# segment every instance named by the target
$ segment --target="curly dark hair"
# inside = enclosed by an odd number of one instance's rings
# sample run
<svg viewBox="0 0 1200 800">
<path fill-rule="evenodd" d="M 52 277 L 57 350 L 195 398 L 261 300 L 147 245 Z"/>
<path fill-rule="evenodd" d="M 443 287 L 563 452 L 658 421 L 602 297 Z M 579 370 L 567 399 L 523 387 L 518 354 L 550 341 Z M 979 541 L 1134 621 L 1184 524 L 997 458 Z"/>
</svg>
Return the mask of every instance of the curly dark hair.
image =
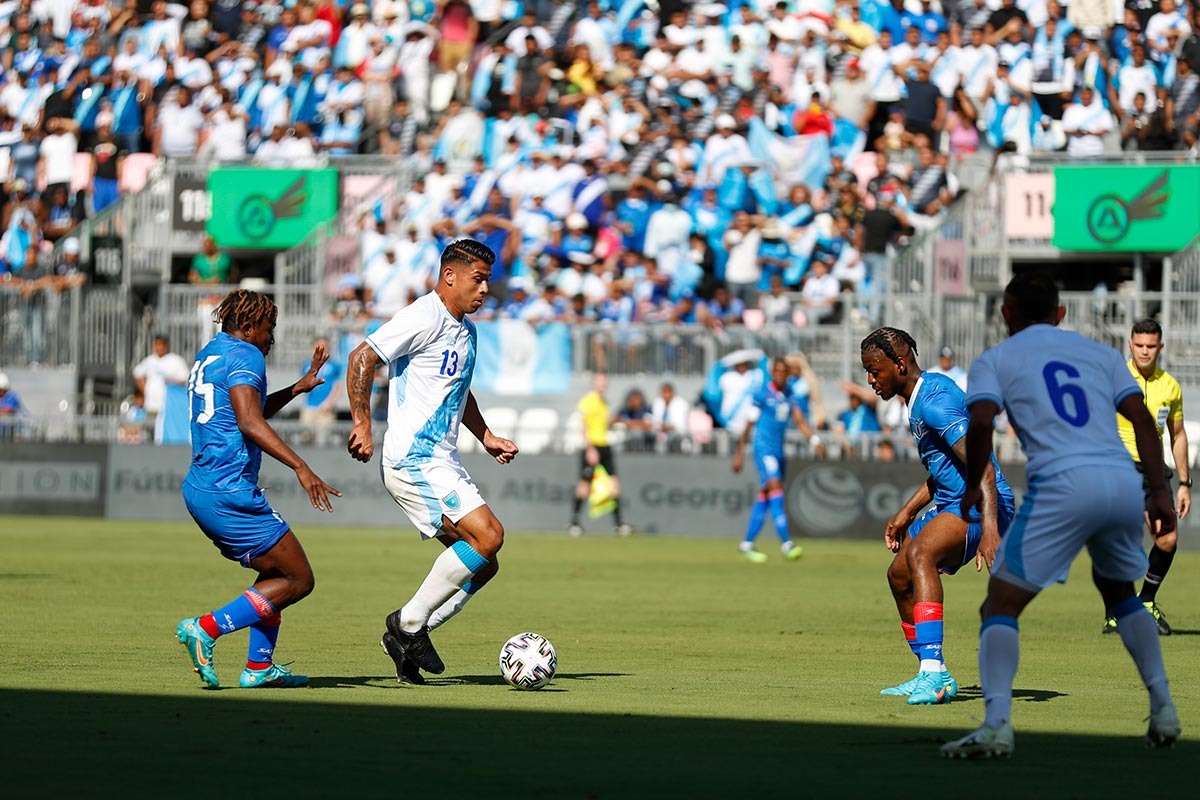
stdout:
<svg viewBox="0 0 1200 800">
<path fill-rule="evenodd" d="M 246 325 L 254 327 L 266 320 L 276 322 L 278 310 L 274 302 L 266 296 L 250 290 L 239 289 L 230 292 L 213 312 L 213 320 L 221 325 L 222 331 L 228 333 L 236 332 Z"/>
<path fill-rule="evenodd" d="M 917 345 L 911 335 L 900 329 L 888 327 L 882 327 L 875 330 L 862 340 L 860 347 L 860 353 L 864 353 L 870 349 L 877 349 L 885 356 L 894 362 L 898 361 L 901 356 L 907 356 L 911 353 L 914 357 L 918 355 Z"/>
<path fill-rule="evenodd" d="M 1052 318 L 1059 306 L 1059 292 L 1057 284 L 1049 273 L 1037 270 L 1017 274 L 1007 285 L 1005 291 L 1006 300 L 1028 323 L 1038 323 Z"/>
</svg>

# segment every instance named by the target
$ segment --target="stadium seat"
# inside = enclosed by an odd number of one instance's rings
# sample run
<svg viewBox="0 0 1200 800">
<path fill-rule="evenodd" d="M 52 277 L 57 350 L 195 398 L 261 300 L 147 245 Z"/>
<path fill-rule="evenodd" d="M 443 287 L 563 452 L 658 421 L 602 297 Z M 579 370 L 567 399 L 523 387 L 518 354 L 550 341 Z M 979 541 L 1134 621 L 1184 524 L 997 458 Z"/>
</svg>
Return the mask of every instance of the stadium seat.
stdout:
<svg viewBox="0 0 1200 800">
<path fill-rule="evenodd" d="M 483 415 L 490 430 L 497 436 L 512 439 L 515 435 L 517 427 L 518 413 L 513 407 L 493 407 L 484 411 Z"/>
<path fill-rule="evenodd" d="M 522 452 L 533 453 L 539 453 L 549 448 L 558 437 L 559 431 L 559 420 L 558 413 L 550 408 L 529 408 L 522 413 L 517 427 L 517 436 L 516 443 Z"/>
<path fill-rule="evenodd" d="M 765 312 L 760 309 L 756 309 L 752 308 L 743 310 L 743 322 L 748 329 L 754 331 L 760 330 L 765 326 L 766 320 Z"/>
<path fill-rule="evenodd" d="M 688 433 L 694 443 L 701 446 L 708 444 L 712 438 L 714 423 L 712 417 L 702 409 L 691 409 L 688 415 Z"/>
<path fill-rule="evenodd" d="M 1188 438 L 1189 450 L 1188 458 L 1190 467 L 1200 464 L 1200 421 L 1190 420 L 1184 420 L 1184 430 Z"/>
<path fill-rule="evenodd" d="M 573 411 L 564 424 L 562 438 L 564 450 L 568 452 L 576 452 L 583 449 L 584 445 L 584 439 L 582 429 L 582 418 L 578 410 Z"/>
<path fill-rule="evenodd" d="M 150 173 L 157 161 L 156 157 L 149 153 L 134 153 L 125 157 L 123 164 L 122 175 L 119 188 L 122 194 L 140 191 L 146 184 Z"/>
</svg>

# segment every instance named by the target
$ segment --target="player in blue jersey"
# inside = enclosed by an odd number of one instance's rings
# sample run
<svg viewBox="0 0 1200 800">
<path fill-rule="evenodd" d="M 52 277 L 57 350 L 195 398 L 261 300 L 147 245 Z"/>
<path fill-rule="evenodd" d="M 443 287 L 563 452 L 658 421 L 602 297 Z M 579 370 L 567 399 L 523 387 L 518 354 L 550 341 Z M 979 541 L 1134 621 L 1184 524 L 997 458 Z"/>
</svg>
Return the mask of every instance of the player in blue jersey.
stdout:
<svg viewBox="0 0 1200 800">
<path fill-rule="evenodd" d="M 819 455 L 824 455 L 824 445 L 809 425 L 800 407 L 800 401 L 792 394 L 788 383 L 789 369 L 785 359 L 775 358 L 771 367 L 771 380 L 753 396 L 748 423 L 739 438 L 731 465 L 735 474 L 743 468 L 745 445 L 753 438 L 754 459 L 760 478 L 760 489 L 751 511 L 747 530 L 739 549 L 741 557 L 753 563 L 765 563 L 768 557 L 753 546 L 769 512 L 781 542 L 781 550 L 785 560 L 794 561 L 802 556 L 802 548 L 790 540 L 784 498 L 783 481 L 786 465 L 784 445 L 787 430 L 793 419 L 800 432 L 807 437 Z"/>
<path fill-rule="evenodd" d="M 213 314 L 222 331 L 199 352 L 188 381 L 191 420 L 192 464 L 181 490 L 190 515 L 224 556 L 258 572 L 254 585 L 230 603 L 206 615 L 182 620 L 177 627 L 178 640 L 187 648 L 196 672 L 210 688 L 220 686 L 213 660 L 213 646 L 218 638 L 242 628 L 250 628 L 247 663 L 238 683 L 244 688 L 304 686 L 309 680 L 272 662 L 283 609 L 307 596 L 314 587 L 313 571 L 299 542 L 286 523 L 270 506 L 257 484 L 263 451 L 294 470 L 314 509 L 332 511 L 329 495 L 342 496 L 312 471 L 266 422 L 293 399 L 324 383 L 316 374 L 329 356 L 321 345 L 314 352 L 310 368 L 294 385 L 267 395 L 265 356 L 273 345 L 277 308 L 269 298 L 251 291 L 236 290 L 227 296 Z"/>
<path fill-rule="evenodd" d="M 957 692 L 957 686 L 946 667 L 943 651 L 943 590 L 940 573 L 952 574 L 974 559 L 977 571 L 991 563 L 1001 538 L 1013 516 L 1014 497 L 997 463 L 991 461 L 984 484 L 987 488 L 982 513 L 967 521 L 958 515 L 958 504 L 965 490 L 967 417 L 962 390 L 949 377 L 920 370 L 916 343 L 906 331 L 884 327 L 873 332 L 861 342 L 861 360 L 871 388 L 885 401 L 899 394 L 909 408 L 909 424 L 920 458 L 931 476 L 885 525 L 885 545 L 896 555 L 886 574 L 901 618 L 901 628 L 920 665 L 916 677 L 897 686 L 882 690 L 881 694 L 907 696 L 910 705 L 947 703 Z"/>
<path fill-rule="evenodd" d="M 1055 582 L 1065 582 L 1073 559 L 1085 546 L 1090 553 L 1093 579 L 1149 694 L 1150 715 L 1146 741 L 1152 747 L 1171 746 L 1180 734 L 1180 721 L 1169 691 L 1155 620 L 1134 592 L 1134 582 L 1146 572 L 1147 559 L 1142 547 L 1143 513 L 1155 538 L 1174 532 L 1176 517 L 1163 465 L 1161 439 L 1141 393 L 1121 355 L 1111 348 L 1056 327 L 1065 316 L 1054 280 L 1042 273 L 1017 274 L 1006 288 L 1002 310 L 1010 337 L 981 355 L 972 365 L 968 378 L 967 488 L 961 501 L 961 513 L 972 514 L 981 497 L 980 485 L 991 456 L 994 418 L 1005 408 L 1026 454 L 1029 488 L 1012 527 L 997 553 L 981 615 L 979 666 L 986 712 L 982 727 L 940 748 L 949 757 L 1008 757 L 1015 748 L 1011 718 L 1012 688 L 1019 660 L 1018 616 L 1039 592 Z M 1118 434 L 1114 409 L 1132 423 L 1148 492 Z"/>
<path fill-rule="evenodd" d="M 470 388 L 476 357 L 476 327 L 466 316 L 479 310 L 487 296 L 495 253 L 480 242 L 464 239 L 450 243 L 442 252 L 435 290 L 414 301 L 373 333 L 350 354 L 347 387 L 354 424 L 347 446 L 354 459 L 369 463 L 374 451 L 369 400 L 376 369 L 383 363 L 389 367 L 389 409 L 381 462 L 382 479 L 388 492 L 426 539 L 435 538 L 446 547 L 413 597 L 406 604 L 387 616 L 381 644 L 394 662 L 400 682 L 421 683 L 420 669 L 439 675 L 445 668 L 428 634 L 461 611 L 466 604 L 498 571 L 497 554 L 503 543 L 504 529 L 459 460 L 457 442 L 461 425 L 478 438 L 485 450 L 501 464 L 509 464 L 519 451 L 513 442 L 494 435 L 488 428 Z"/>
</svg>

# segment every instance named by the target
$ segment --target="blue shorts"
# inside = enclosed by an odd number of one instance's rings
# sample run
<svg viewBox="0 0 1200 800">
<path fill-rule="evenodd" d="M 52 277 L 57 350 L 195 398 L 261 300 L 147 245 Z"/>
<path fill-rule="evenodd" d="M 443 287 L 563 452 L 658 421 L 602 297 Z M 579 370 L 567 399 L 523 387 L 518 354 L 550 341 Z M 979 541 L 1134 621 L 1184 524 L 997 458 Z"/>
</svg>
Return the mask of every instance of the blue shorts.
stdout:
<svg viewBox="0 0 1200 800">
<path fill-rule="evenodd" d="M 772 480 L 782 480 L 786 467 L 786 458 L 780 453 L 770 453 L 760 454 L 755 452 L 754 458 L 756 467 L 760 477 L 760 486 Z"/>
<path fill-rule="evenodd" d="M 288 533 L 290 527 L 269 504 L 258 486 L 231 492 L 208 492 L 196 490 L 185 482 L 182 491 L 187 509 L 199 527 L 225 557 L 249 567 L 251 561 L 269 551 Z"/>
<path fill-rule="evenodd" d="M 982 536 L 982 524 L 978 520 L 968 523 L 963 561 L 959 566 L 952 568 L 939 568 L 939 572 L 945 574 L 955 574 L 962 566 L 970 563 L 975 559 Z M 909 538 L 916 538 L 927 523 L 941 513 L 960 514 L 957 505 L 944 508 L 930 508 L 918 517 L 909 527 L 908 534 Z M 1000 536 L 1004 537 L 1015 515 L 1015 509 L 1011 498 L 1000 496 L 998 499 L 997 520 Z"/>
</svg>

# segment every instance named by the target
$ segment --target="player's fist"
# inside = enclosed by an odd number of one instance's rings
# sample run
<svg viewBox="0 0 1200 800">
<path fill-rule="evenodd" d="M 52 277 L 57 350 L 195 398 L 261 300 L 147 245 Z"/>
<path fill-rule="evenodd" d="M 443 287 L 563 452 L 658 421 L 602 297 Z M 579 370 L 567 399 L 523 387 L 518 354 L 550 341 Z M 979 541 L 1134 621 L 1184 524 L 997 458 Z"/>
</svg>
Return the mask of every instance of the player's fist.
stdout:
<svg viewBox="0 0 1200 800">
<path fill-rule="evenodd" d="M 482 443 L 486 451 L 500 464 L 507 464 L 514 460 L 519 451 L 518 447 L 510 440 L 496 436 L 487 430 L 483 438 Z"/>
<path fill-rule="evenodd" d="M 743 455 L 740 450 L 735 452 L 732 463 L 732 470 L 735 474 L 740 473 L 743 467 Z"/>
<path fill-rule="evenodd" d="M 370 427 L 356 424 L 353 428 L 348 439 L 348 451 L 353 458 L 364 463 L 368 463 L 372 460 L 374 445 Z"/>
</svg>

